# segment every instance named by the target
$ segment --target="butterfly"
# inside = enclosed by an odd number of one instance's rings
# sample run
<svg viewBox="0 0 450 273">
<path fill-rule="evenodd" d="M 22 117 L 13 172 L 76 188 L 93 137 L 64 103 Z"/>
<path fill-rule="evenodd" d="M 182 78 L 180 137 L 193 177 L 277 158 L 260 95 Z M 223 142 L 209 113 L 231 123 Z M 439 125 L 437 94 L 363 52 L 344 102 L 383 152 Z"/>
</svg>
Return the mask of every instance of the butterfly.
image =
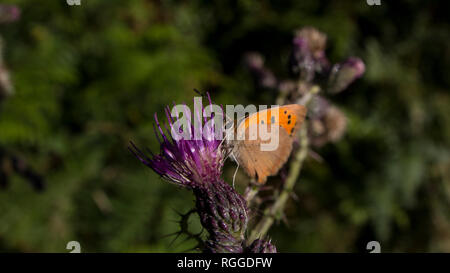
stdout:
<svg viewBox="0 0 450 273">
<path fill-rule="evenodd" d="M 275 175 L 287 161 L 292 150 L 294 140 L 295 136 L 305 119 L 306 113 L 306 107 L 296 104 L 290 104 L 260 111 L 250 115 L 239 123 L 235 131 L 238 140 L 232 140 L 232 147 L 231 155 L 250 177 L 262 184 L 266 182 L 268 176 Z M 271 141 L 258 135 L 253 134 L 259 130 L 250 130 L 261 126 L 267 126 L 267 130 L 270 134 L 272 124 L 278 126 L 278 133 L 274 134 L 277 139 L 278 146 L 273 150 L 267 150 L 261 149 L 262 145 L 267 144 Z M 242 140 L 239 140 L 240 136 Z"/>
</svg>

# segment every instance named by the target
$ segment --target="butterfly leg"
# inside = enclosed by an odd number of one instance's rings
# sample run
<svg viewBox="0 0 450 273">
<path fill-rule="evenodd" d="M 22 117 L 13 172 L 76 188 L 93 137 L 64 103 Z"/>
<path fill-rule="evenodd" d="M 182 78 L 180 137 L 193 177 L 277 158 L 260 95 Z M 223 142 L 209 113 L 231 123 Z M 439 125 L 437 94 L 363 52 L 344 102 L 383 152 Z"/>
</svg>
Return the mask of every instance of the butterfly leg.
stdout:
<svg viewBox="0 0 450 273">
<path fill-rule="evenodd" d="M 233 159 L 237 164 L 237 166 L 233 176 L 233 189 L 235 186 L 235 178 L 237 174 L 238 168 L 239 170 L 240 165 L 238 161 L 232 152 L 231 154 L 230 154 Z"/>
</svg>

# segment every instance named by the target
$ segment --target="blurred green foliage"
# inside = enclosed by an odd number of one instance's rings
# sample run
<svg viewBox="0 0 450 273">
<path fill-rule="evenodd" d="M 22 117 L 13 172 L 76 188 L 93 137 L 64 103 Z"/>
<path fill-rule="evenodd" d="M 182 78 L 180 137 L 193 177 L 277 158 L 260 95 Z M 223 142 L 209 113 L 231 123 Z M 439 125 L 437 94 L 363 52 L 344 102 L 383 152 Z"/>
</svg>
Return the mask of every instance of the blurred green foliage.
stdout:
<svg viewBox="0 0 450 273">
<path fill-rule="evenodd" d="M 448 92 L 450 88 L 450 32 L 448 16 L 437 1 L 382 1 L 382 6 L 368 6 L 365 1 L 244 1 L 119 1 L 81 0 L 81 6 L 69 6 L 63 1 L 22 1 L 5 1 L 18 5 L 22 11 L 21 19 L 15 23 L 0 25 L 4 46 L 4 58 L 12 77 L 15 94 L 0 103 L 0 149 L 23 159 L 45 179 L 45 189 L 38 193 L 19 175 L 11 174 L 7 187 L 0 189 L 0 251 L 41 252 L 66 252 L 67 241 L 78 240 L 84 252 L 176 252 L 191 248 L 195 242 L 164 236 L 178 230 L 176 210 L 186 212 L 194 206 L 192 194 L 162 181 L 127 151 L 128 140 L 158 149 L 152 126 L 154 112 L 163 115 L 163 107 L 174 102 L 191 102 L 194 88 L 210 91 L 214 101 L 223 104 L 272 104 L 277 94 L 255 88 L 251 77 L 241 63 L 246 51 L 258 51 L 266 57 L 266 64 L 281 78 L 288 78 L 286 66 L 294 30 L 305 25 L 315 26 L 328 35 L 328 58 L 335 63 L 350 55 L 361 57 L 366 64 L 366 74 L 346 91 L 332 99 L 347 115 L 349 127 L 343 140 L 317 150 L 324 162 L 308 160 L 296 188 L 299 201 L 290 200 L 286 214 L 288 222 L 274 226 L 269 233 L 280 252 L 339 252 L 364 251 L 367 241 L 380 240 L 383 252 L 400 251 L 416 252 L 435 251 L 450 251 L 450 97 Z M 230 163 L 224 176 L 230 181 L 235 165 Z M 199 229 L 198 221 L 192 220 L 193 229 Z"/>
</svg>

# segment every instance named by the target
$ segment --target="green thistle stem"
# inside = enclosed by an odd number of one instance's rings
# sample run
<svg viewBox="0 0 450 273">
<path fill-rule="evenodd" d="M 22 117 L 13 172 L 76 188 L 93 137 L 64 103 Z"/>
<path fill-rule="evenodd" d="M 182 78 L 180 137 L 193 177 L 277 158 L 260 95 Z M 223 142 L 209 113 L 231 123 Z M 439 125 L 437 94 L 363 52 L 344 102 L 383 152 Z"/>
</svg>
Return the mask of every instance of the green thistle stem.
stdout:
<svg viewBox="0 0 450 273">
<path fill-rule="evenodd" d="M 307 156 L 308 150 L 308 142 L 306 126 L 302 126 L 300 130 L 300 148 L 295 155 L 295 159 L 291 161 L 289 173 L 287 178 L 278 197 L 276 199 L 275 203 L 269 207 L 265 210 L 262 218 L 253 229 L 249 238 L 250 241 L 254 240 L 258 238 L 262 238 L 265 236 L 272 225 L 275 219 L 278 219 L 281 215 L 284 209 L 286 203 L 294 187 L 303 165 L 303 163 Z"/>
</svg>

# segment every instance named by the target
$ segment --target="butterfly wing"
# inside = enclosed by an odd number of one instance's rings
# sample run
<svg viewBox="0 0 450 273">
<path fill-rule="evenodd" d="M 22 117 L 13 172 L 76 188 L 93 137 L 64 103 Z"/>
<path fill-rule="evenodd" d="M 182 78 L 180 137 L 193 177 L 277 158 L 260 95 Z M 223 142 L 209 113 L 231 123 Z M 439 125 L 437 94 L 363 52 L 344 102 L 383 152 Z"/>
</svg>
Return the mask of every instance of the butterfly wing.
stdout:
<svg viewBox="0 0 450 273">
<path fill-rule="evenodd" d="M 250 177 L 255 178 L 260 183 L 264 183 L 267 179 L 268 176 L 275 175 L 287 160 L 292 149 L 293 139 L 285 131 L 280 131 L 279 139 L 280 143 L 277 149 L 273 151 L 261 151 L 260 147 L 261 141 L 259 140 L 245 140 L 237 146 L 236 155 L 239 163 Z"/>
<path fill-rule="evenodd" d="M 269 109 L 255 113 L 251 115 L 238 125 L 237 132 L 238 136 L 245 134 L 244 140 L 238 141 L 233 152 L 239 163 L 250 177 L 256 178 L 259 183 L 264 183 L 268 176 L 275 175 L 288 159 L 292 149 L 294 137 L 304 120 L 306 115 L 306 107 L 294 104 Z M 279 134 L 275 134 L 275 137 L 278 137 L 278 146 L 275 150 L 269 151 L 265 151 L 261 149 L 261 145 L 269 142 L 271 140 L 263 140 L 258 136 L 253 141 L 250 137 L 251 127 L 259 124 L 264 125 L 279 124 Z M 270 134 L 270 125 L 267 130 Z M 278 114 L 278 119 L 274 117 Z"/>
</svg>

